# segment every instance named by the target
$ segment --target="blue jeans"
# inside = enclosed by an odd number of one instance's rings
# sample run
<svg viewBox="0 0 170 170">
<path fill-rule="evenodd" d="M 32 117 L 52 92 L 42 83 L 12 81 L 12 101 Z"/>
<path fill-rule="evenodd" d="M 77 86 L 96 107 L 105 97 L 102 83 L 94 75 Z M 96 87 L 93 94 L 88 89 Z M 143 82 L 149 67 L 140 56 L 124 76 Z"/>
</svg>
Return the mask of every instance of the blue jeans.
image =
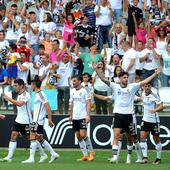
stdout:
<svg viewBox="0 0 170 170">
<path fill-rule="evenodd" d="M 163 87 L 170 87 L 170 83 L 167 82 L 170 81 L 170 75 L 166 75 L 162 73 L 162 79 Z"/>
<path fill-rule="evenodd" d="M 111 48 L 112 48 L 112 44 L 111 37 L 109 35 L 109 31 L 111 27 L 111 25 L 105 26 L 100 25 L 99 28 L 99 35 L 98 39 L 99 37 L 98 42 L 99 48 L 100 50 L 103 49 L 103 44 L 104 44 L 108 43 L 108 47 Z"/>
<path fill-rule="evenodd" d="M 60 114 L 68 114 L 69 106 L 70 92 L 70 87 L 58 87 L 58 109 Z"/>
<path fill-rule="evenodd" d="M 154 71 L 156 70 L 147 70 L 143 69 L 142 72 L 142 80 L 146 79 L 147 78 L 156 72 Z M 158 89 L 158 76 L 156 76 L 151 82 L 151 84 L 154 88 Z"/>
<path fill-rule="evenodd" d="M 116 17 L 116 23 L 119 23 L 120 22 L 120 18 L 122 15 L 122 9 L 114 9 L 115 19 Z"/>
</svg>

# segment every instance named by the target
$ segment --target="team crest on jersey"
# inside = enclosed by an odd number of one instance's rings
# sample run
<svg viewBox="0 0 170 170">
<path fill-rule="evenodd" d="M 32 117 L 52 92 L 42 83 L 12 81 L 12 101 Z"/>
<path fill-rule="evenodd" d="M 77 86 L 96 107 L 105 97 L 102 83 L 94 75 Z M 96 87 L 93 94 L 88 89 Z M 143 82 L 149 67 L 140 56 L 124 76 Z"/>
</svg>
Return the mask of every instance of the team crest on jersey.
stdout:
<svg viewBox="0 0 170 170">
<path fill-rule="evenodd" d="M 81 97 L 82 93 L 82 92 L 80 92 L 79 94 Z"/>
</svg>

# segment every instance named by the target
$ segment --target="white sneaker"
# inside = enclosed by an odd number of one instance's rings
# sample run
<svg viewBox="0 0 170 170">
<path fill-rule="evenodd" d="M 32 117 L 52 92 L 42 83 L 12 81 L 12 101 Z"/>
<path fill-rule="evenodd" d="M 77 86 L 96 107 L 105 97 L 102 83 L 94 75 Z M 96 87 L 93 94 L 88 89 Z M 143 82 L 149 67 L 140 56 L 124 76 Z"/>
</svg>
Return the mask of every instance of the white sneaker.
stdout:
<svg viewBox="0 0 170 170">
<path fill-rule="evenodd" d="M 48 157 L 46 153 L 45 155 L 41 156 L 39 162 L 37 163 L 43 163 Z"/>
<path fill-rule="evenodd" d="M 12 162 L 12 159 L 7 157 L 0 159 L 1 162 Z"/>
<path fill-rule="evenodd" d="M 142 163 L 142 159 L 138 159 L 137 158 L 136 163 Z"/>
<path fill-rule="evenodd" d="M 110 163 L 116 163 L 117 164 L 118 163 L 118 159 L 117 159 L 113 157 L 111 158 L 110 159 Z"/>
<path fill-rule="evenodd" d="M 21 162 L 22 163 L 34 163 L 35 161 L 34 160 L 29 158 L 29 159 L 26 160 Z"/>
<path fill-rule="evenodd" d="M 52 155 L 50 160 L 49 163 L 51 163 L 55 160 L 59 158 L 59 154 L 56 153 L 55 155 Z"/>
</svg>

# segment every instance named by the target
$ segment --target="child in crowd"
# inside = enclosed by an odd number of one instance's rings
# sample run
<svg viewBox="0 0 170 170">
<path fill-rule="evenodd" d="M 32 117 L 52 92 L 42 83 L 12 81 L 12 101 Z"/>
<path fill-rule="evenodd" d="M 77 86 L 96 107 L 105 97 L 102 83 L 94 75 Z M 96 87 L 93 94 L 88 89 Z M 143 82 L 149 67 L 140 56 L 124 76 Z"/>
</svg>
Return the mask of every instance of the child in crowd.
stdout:
<svg viewBox="0 0 170 170">
<path fill-rule="evenodd" d="M 20 57 L 19 53 L 16 52 L 17 46 L 16 44 L 10 44 L 9 47 L 9 53 L 7 57 L 8 58 L 7 67 L 7 71 L 9 79 L 9 82 L 7 83 L 11 84 L 13 81 L 14 80 L 17 78 L 17 63 L 16 63 L 18 58 L 20 58 Z"/>
<path fill-rule="evenodd" d="M 140 41 L 143 43 L 143 49 L 145 47 L 146 41 L 147 30 L 145 28 L 144 22 L 145 21 L 141 20 L 137 23 L 135 16 L 135 12 L 133 13 L 132 14 L 135 25 L 136 39 L 137 42 Z"/>
<path fill-rule="evenodd" d="M 67 43 L 68 47 L 69 47 L 73 46 L 74 42 L 74 24 L 75 20 L 73 14 L 68 14 L 66 17 L 66 19 L 64 23 L 63 37 L 64 39 Z"/>
<path fill-rule="evenodd" d="M 46 89 L 56 89 L 57 85 L 57 76 L 56 72 L 57 74 L 58 65 L 57 64 L 53 64 L 50 69 L 49 76 L 48 74 L 48 79 L 45 86 Z"/>
<path fill-rule="evenodd" d="M 55 35 L 55 39 L 56 37 L 59 42 L 59 48 L 62 50 L 64 47 L 64 40 L 62 36 L 62 31 L 61 30 L 57 30 Z"/>
</svg>

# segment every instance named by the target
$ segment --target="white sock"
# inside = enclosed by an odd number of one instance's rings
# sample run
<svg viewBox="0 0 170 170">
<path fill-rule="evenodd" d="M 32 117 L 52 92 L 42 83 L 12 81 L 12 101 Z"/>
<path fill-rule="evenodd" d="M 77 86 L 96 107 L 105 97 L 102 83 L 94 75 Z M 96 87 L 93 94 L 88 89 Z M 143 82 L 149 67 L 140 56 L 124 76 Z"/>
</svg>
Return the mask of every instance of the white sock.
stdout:
<svg viewBox="0 0 170 170">
<path fill-rule="evenodd" d="M 42 144 L 45 148 L 46 149 L 50 152 L 51 155 L 55 155 L 56 153 L 51 146 L 45 139 L 44 142 Z"/>
<path fill-rule="evenodd" d="M 91 139 L 87 136 L 88 137 L 84 138 L 85 144 L 86 142 L 86 147 L 89 153 L 90 152 L 94 152 L 93 147 L 91 141 Z"/>
<path fill-rule="evenodd" d="M 45 155 L 44 148 L 43 150 L 42 146 L 39 141 L 36 141 L 37 145 L 38 150 L 39 148 L 40 156 L 44 156 Z"/>
<path fill-rule="evenodd" d="M 11 159 L 12 159 L 14 151 L 16 150 L 17 142 L 15 141 L 10 141 L 9 143 L 8 156 L 7 157 Z"/>
<path fill-rule="evenodd" d="M 135 147 L 137 155 L 137 159 L 140 160 L 142 160 L 141 153 L 141 149 L 139 141 L 136 143 L 135 142 Z"/>
<path fill-rule="evenodd" d="M 133 149 L 133 145 L 127 145 L 128 155 L 127 154 L 127 159 L 131 159 L 131 157 Z"/>
<path fill-rule="evenodd" d="M 117 156 L 118 152 L 118 145 L 112 145 L 112 154 L 114 159 L 118 159 L 118 154 Z"/>
<path fill-rule="evenodd" d="M 161 159 L 162 145 L 160 141 L 159 143 L 157 143 L 155 147 L 158 160 L 159 159 Z"/>
<path fill-rule="evenodd" d="M 82 152 L 84 156 L 88 156 L 88 152 L 86 146 L 86 144 L 84 140 L 79 140 L 78 143 L 79 141 L 79 145 Z"/>
<path fill-rule="evenodd" d="M 119 158 L 120 153 L 122 146 L 122 140 L 119 140 L 118 143 L 118 148 L 117 157 Z"/>
<path fill-rule="evenodd" d="M 144 157 L 148 157 L 147 153 L 148 149 L 147 142 L 145 141 L 141 141 L 140 144 L 143 156 Z"/>
<path fill-rule="evenodd" d="M 30 148 L 30 158 L 28 159 L 34 160 L 35 156 L 35 154 L 37 147 L 37 142 L 35 141 L 31 141 Z"/>
</svg>

